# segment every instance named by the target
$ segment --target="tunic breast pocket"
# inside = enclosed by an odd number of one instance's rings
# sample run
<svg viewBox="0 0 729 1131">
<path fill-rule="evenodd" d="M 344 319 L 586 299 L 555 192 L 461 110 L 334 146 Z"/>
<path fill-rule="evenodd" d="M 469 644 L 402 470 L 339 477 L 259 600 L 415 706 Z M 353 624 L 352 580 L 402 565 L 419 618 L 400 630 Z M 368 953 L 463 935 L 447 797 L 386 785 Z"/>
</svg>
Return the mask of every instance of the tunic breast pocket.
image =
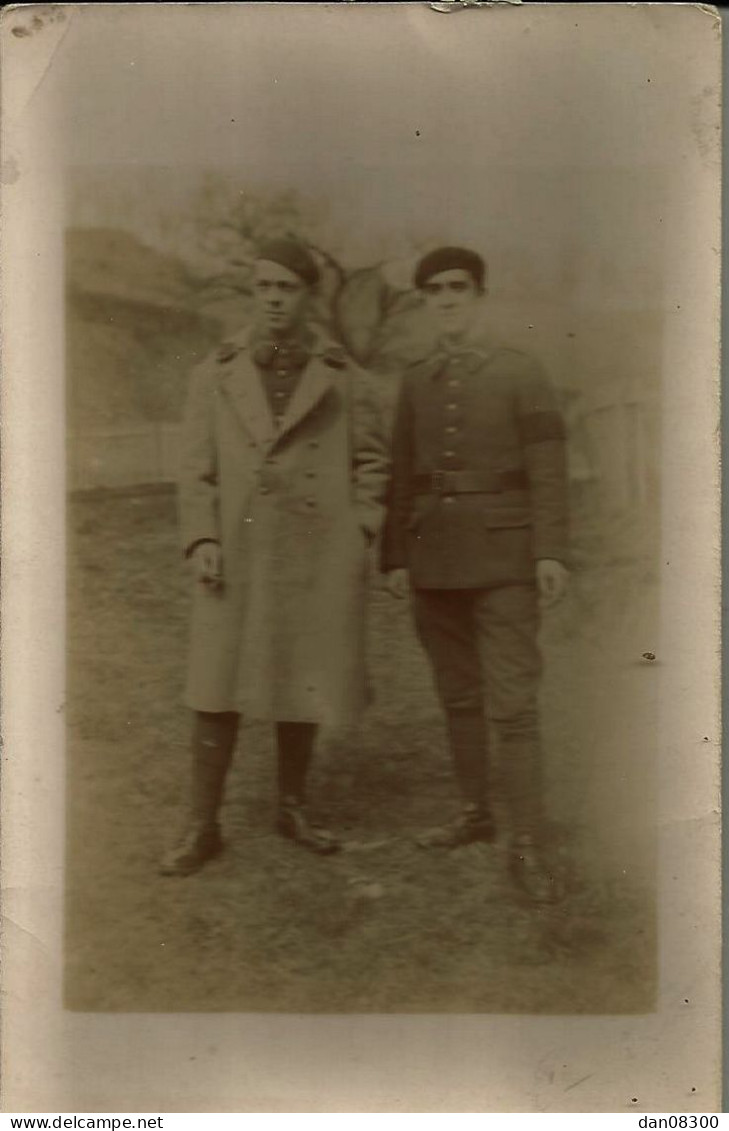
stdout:
<svg viewBox="0 0 729 1131">
<path fill-rule="evenodd" d="M 484 499 L 483 515 L 486 526 L 493 529 L 502 528 L 515 528 L 528 526 L 532 525 L 532 514 L 529 493 L 523 490 L 508 490 Z"/>
<path fill-rule="evenodd" d="M 532 525 L 532 517 L 528 508 L 522 507 L 487 507 L 484 512 L 484 521 L 486 526 L 491 529 L 528 527 Z"/>
</svg>

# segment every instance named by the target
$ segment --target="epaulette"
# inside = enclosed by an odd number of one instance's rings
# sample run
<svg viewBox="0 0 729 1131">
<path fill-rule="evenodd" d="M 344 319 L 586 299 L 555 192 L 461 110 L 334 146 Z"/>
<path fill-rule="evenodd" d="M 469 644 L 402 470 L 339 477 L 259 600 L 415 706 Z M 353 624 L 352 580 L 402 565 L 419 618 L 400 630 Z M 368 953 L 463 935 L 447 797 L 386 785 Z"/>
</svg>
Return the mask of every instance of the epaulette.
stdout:
<svg viewBox="0 0 729 1131">
<path fill-rule="evenodd" d="M 336 346 L 328 347 L 323 356 L 322 361 L 328 366 L 335 369 L 341 370 L 347 368 L 347 358 L 344 350 Z"/>
<path fill-rule="evenodd" d="M 496 344 L 495 349 L 501 354 L 521 361 L 525 360 L 529 362 L 534 360 L 534 356 L 530 349 L 521 345 L 516 345 L 509 342 L 501 342 Z"/>
<path fill-rule="evenodd" d="M 226 342 L 219 346 L 216 352 L 215 359 L 217 363 L 222 364 L 231 360 L 236 356 L 240 349 L 240 346 L 230 342 Z"/>
<path fill-rule="evenodd" d="M 433 374 L 440 370 L 444 364 L 443 359 L 433 352 L 419 357 L 410 362 L 405 368 L 405 375 L 414 378 L 423 375 Z"/>
<path fill-rule="evenodd" d="M 427 362 L 436 355 L 436 351 L 431 348 L 428 352 L 422 353 L 424 352 L 419 353 L 408 362 L 405 367 L 407 369 L 414 368 Z"/>
<path fill-rule="evenodd" d="M 420 356 L 407 362 L 404 368 L 404 372 L 414 372 L 428 362 L 428 356 Z"/>
</svg>

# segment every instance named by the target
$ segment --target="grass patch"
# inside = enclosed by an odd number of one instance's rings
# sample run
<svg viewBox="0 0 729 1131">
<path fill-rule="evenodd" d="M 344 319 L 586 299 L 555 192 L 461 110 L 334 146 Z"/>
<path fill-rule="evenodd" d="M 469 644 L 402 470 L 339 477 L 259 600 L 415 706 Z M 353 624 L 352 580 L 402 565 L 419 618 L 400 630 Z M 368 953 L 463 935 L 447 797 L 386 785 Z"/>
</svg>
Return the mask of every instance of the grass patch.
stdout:
<svg viewBox="0 0 729 1131">
<path fill-rule="evenodd" d="M 70 1009 L 90 1011 L 182 1011 L 604 1013 L 647 1012 L 653 1007 L 656 973 L 651 836 L 634 850 L 652 794 L 652 750 L 635 755 L 617 724 L 636 694 L 650 717 L 651 699 L 636 660 L 636 612 L 654 604 L 656 586 L 648 557 L 631 552 L 631 530 L 605 555 L 605 534 L 581 522 L 577 571 L 569 600 L 545 624 L 544 726 L 550 803 L 556 840 L 571 875 L 568 897 L 560 908 L 537 910 L 521 906 L 507 880 L 503 845 L 468 847 L 446 855 L 424 853 L 411 842 L 414 832 L 451 814 L 457 799 L 428 667 L 414 637 L 407 608 L 373 587 L 369 610 L 370 658 L 376 701 L 356 734 L 325 736 L 311 787 L 317 806 L 350 843 L 340 857 L 314 858 L 274 834 L 273 736 L 265 726 L 244 726 L 223 812 L 228 851 L 199 874 L 181 881 L 156 876 L 156 860 L 178 829 L 187 787 L 189 718 L 180 704 L 187 636 L 188 583 L 179 555 L 172 493 L 95 493 L 70 503 L 68 803 L 66 1001 Z M 634 797 L 634 812 L 620 808 L 625 797 Z"/>
</svg>

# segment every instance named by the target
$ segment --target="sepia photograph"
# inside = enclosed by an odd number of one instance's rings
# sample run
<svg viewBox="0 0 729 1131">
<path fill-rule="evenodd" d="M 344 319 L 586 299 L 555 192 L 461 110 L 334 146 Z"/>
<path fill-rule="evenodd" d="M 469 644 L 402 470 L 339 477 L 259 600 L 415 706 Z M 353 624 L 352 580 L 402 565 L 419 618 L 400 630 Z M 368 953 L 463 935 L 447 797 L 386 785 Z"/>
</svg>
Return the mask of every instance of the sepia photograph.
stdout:
<svg viewBox="0 0 729 1131">
<path fill-rule="evenodd" d="M 242 168 L 177 173 L 173 190 L 166 170 L 72 169 L 66 238 L 69 573 L 67 1002 L 81 1009 L 478 1010 L 498 1012 L 642 1012 L 653 1008 L 655 989 L 654 653 L 656 636 L 662 241 L 653 170 L 535 169 L 526 181 L 518 171 L 461 164 L 458 214 L 443 215 L 440 184 L 420 201 L 365 203 L 366 185 L 258 187 Z M 578 217 L 585 195 L 601 221 Z"/>
<path fill-rule="evenodd" d="M 53 387 L 62 457 L 51 473 L 62 508 L 58 575 L 63 588 L 63 702 L 53 726 L 62 727 L 58 992 L 66 1024 L 124 1025 L 140 1014 L 171 1027 L 202 1014 L 210 1035 L 227 1015 L 460 1019 L 569 1024 L 610 1017 L 619 1031 L 659 1014 L 666 987 L 689 1008 L 688 982 L 667 978 L 665 830 L 695 787 L 707 869 L 718 866 L 717 715 L 690 711 L 691 738 L 679 737 L 678 699 L 692 694 L 690 649 L 667 650 L 666 612 L 680 608 L 684 626 L 692 584 L 673 548 L 681 516 L 718 487 L 673 468 L 686 402 L 675 392 L 681 347 L 704 355 L 690 449 L 711 477 L 716 394 L 718 273 L 703 276 L 706 323 L 688 313 L 696 263 L 681 274 L 693 190 L 708 204 L 696 261 L 718 237 L 720 49 L 712 12 L 697 5 L 529 5 L 473 10 L 453 5 L 102 5 L 17 9 L 3 35 L 14 59 L 31 39 L 55 36 L 52 63 L 27 103 L 57 93 L 45 119 L 52 152 L 60 379 Z M 534 1094 L 578 1086 L 598 1069 L 571 1073 L 531 1057 Z M 595 1080 L 594 1110 L 634 1110 L 644 1100 L 612 1079 Z M 718 871 L 694 873 L 707 918 L 706 945 L 717 938 Z M 712 1110 L 687 1073 L 670 1104 L 674 1110 Z M 71 1092 L 103 1102 L 104 1088 L 76 1065 Z M 563 1110 L 516 1092 L 492 1110 Z M 692 181 L 677 155 L 691 140 L 708 182 Z M 719 1038 L 705 1028 L 710 1075 Z M 711 547 L 703 576 L 711 621 Z M 708 666 L 703 703 L 718 708 Z M 307 1110 L 348 1110 L 330 1096 Z"/>
</svg>

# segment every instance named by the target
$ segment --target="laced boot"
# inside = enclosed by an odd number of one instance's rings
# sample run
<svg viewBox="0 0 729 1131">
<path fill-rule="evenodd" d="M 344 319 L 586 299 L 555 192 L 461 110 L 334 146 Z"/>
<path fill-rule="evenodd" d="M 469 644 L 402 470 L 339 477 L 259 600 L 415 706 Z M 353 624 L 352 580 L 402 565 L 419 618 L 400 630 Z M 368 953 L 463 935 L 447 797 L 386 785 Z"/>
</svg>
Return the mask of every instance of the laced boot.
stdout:
<svg viewBox="0 0 729 1131">
<path fill-rule="evenodd" d="M 280 834 L 312 852 L 322 855 L 332 854 L 340 850 L 341 844 L 333 834 L 318 824 L 309 820 L 305 813 L 302 801 L 295 797 L 284 797 L 280 800 L 277 821 L 277 829 Z"/>
<path fill-rule="evenodd" d="M 488 793 L 488 737 L 485 717 L 481 709 L 449 710 L 447 718 L 450 746 L 454 767 L 464 801 L 461 813 L 448 823 L 425 832 L 416 838 L 417 844 L 424 848 L 455 848 L 476 842 L 491 843 L 496 839 L 496 829 L 487 799 Z"/>
<path fill-rule="evenodd" d="M 417 837 L 417 844 L 423 848 L 440 848 L 451 849 L 477 842 L 492 843 L 496 836 L 495 826 L 490 813 L 481 806 L 474 804 L 466 804 L 459 815 L 447 824 L 424 832 Z"/>
<path fill-rule="evenodd" d="M 535 714 L 505 725 L 503 735 L 511 820 L 513 830 L 508 853 L 508 867 L 510 876 L 519 891 L 530 902 L 536 905 L 555 904 L 564 897 L 564 877 L 556 862 L 551 860 L 545 844 L 544 830 L 542 754 Z"/>
<path fill-rule="evenodd" d="M 304 848 L 320 855 L 327 855 L 337 852 L 341 846 L 336 837 L 320 825 L 307 819 L 304 804 L 306 780 L 313 755 L 317 726 L 307 723 L 277 723 L 279 804 L 276 825 L 278 833 Z"/>
<path fill-rule="evenodd" d="M 167 852 L 160 862 L 159 873 L 165 876 L 187 876 L 197 871 L 207 862 L 221 853 L 223 845 L 218 819 L 225 781 L 232 757 L 237 729 L 238 717 L 231 713 L 212 714 L 198 712 L 196 716 L 193 734 L 193 748 L 192 795 L 188 823 L 176 845 Z"/>
</svg>

